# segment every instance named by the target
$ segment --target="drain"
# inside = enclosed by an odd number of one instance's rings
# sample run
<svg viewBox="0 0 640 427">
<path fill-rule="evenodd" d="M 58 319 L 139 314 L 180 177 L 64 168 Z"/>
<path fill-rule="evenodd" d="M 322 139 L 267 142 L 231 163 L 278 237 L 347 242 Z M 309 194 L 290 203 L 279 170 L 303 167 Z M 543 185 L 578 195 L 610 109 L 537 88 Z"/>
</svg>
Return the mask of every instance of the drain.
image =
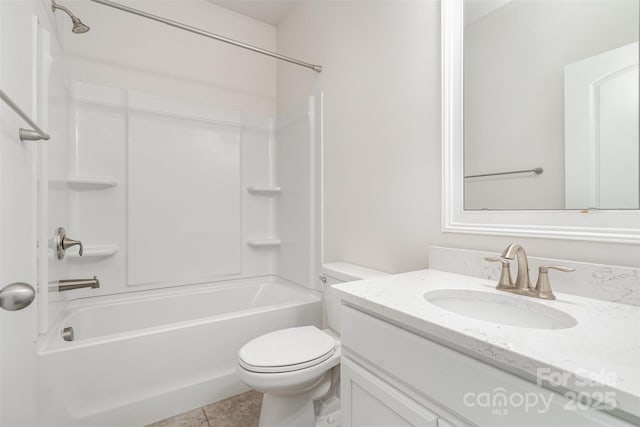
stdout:
<svg viewBox="0 0 640 427">
<path fill-rule="evenodd" d="M 62 332 L 62 336 L 65 341 L 74 341 L 74 331 L 72 327 L 65 327 Z"/>
</svg>

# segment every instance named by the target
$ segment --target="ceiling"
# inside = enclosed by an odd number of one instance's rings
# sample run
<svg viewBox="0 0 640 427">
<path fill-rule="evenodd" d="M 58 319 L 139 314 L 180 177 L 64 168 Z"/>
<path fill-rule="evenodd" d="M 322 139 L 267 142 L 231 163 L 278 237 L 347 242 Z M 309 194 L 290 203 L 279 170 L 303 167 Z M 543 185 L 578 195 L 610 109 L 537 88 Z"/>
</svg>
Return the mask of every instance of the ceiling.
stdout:
<svg viewBox="0 0 640 427">
<path fill-rule="evenodd" d="M 286 15 L 294 2 L 299 0 L 206 0 L 206 1 L 250 17 L 274 26 L 278 26 Z M 468 25 L 482 18 L 497 9 L 513 0 L 467 0 L 465 3 L 465 24 Z"/>
<path fill-rule="evenodd" d="M 253 18 L 274 26 L 277 26 L 282 20 L 292 5 L 295 0 L 207 0 L 209 2 L 225 8 Z"/>
</svg>

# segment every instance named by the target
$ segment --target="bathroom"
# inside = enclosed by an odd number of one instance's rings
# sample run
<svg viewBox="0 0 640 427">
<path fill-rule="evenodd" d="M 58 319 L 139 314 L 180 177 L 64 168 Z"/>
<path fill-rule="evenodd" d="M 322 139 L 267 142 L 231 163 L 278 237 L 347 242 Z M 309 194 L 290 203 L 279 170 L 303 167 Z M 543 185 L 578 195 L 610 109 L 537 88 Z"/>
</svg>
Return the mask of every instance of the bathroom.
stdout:
<svg viewBox="0 0 640 427">
<path fill-rule="evenodd" d="M 0 289 L 0 422 L 2 426 L 306 426 L 489 426 L 640 425 L 640 230 L 638 128 L 638 0 L 579 1 L 483 0 L 356 1 L 204 0 L 0 0 Z M 298 377 L 312 371 L 307 389 L 277 393 L 265 380 Z M 317 348 L 320 353 L 306 356 L 304 370 L 295 358 L 258 367 L 255 359 L 287 357 Z M 593 132 L 615 141 L 609 150 Z M 588 107 L 602 100 L 597 116 Z"/>
</svg>

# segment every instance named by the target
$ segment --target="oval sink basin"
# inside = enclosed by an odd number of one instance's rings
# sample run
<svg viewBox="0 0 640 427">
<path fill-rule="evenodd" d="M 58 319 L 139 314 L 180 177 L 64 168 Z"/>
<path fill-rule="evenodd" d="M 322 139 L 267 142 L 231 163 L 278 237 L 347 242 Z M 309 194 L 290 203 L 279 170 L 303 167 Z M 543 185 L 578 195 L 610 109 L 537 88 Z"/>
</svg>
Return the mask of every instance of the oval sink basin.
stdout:
<svg viewBox="0 0 640 427">
<path fill-rule="evenodd" d="M 486 292 L 462 289 L 440 290 L 429 291 L 424 294 L 424 299 L 428 302 L 450 312 L 474 319 L 500 324 L 518 327 L 540 329 L 566 329 L 577 325 L 576 319 L 562 311 L 536 302 L 530 301 L 507 294 L 498 294 Z"/>
</svg>

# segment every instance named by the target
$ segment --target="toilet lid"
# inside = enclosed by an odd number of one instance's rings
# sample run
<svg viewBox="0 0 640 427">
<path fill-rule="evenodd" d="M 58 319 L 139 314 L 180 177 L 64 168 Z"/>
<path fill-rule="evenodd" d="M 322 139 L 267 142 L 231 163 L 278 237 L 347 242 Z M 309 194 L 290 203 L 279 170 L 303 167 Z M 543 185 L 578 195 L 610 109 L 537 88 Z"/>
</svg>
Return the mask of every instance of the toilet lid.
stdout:
<svg viewBox="0 0 640 427">
<path fill-rule="evenodd" d="M 245 344 L 239 351 L 239 364 L 247 370 L 255 372 L 289 372 L 313 366 L 331 357 L 335 351 L 336 340 L 326 333 L 313 326 L 307 326 L 280 330 L 265 334 Z"/>
</svg>

